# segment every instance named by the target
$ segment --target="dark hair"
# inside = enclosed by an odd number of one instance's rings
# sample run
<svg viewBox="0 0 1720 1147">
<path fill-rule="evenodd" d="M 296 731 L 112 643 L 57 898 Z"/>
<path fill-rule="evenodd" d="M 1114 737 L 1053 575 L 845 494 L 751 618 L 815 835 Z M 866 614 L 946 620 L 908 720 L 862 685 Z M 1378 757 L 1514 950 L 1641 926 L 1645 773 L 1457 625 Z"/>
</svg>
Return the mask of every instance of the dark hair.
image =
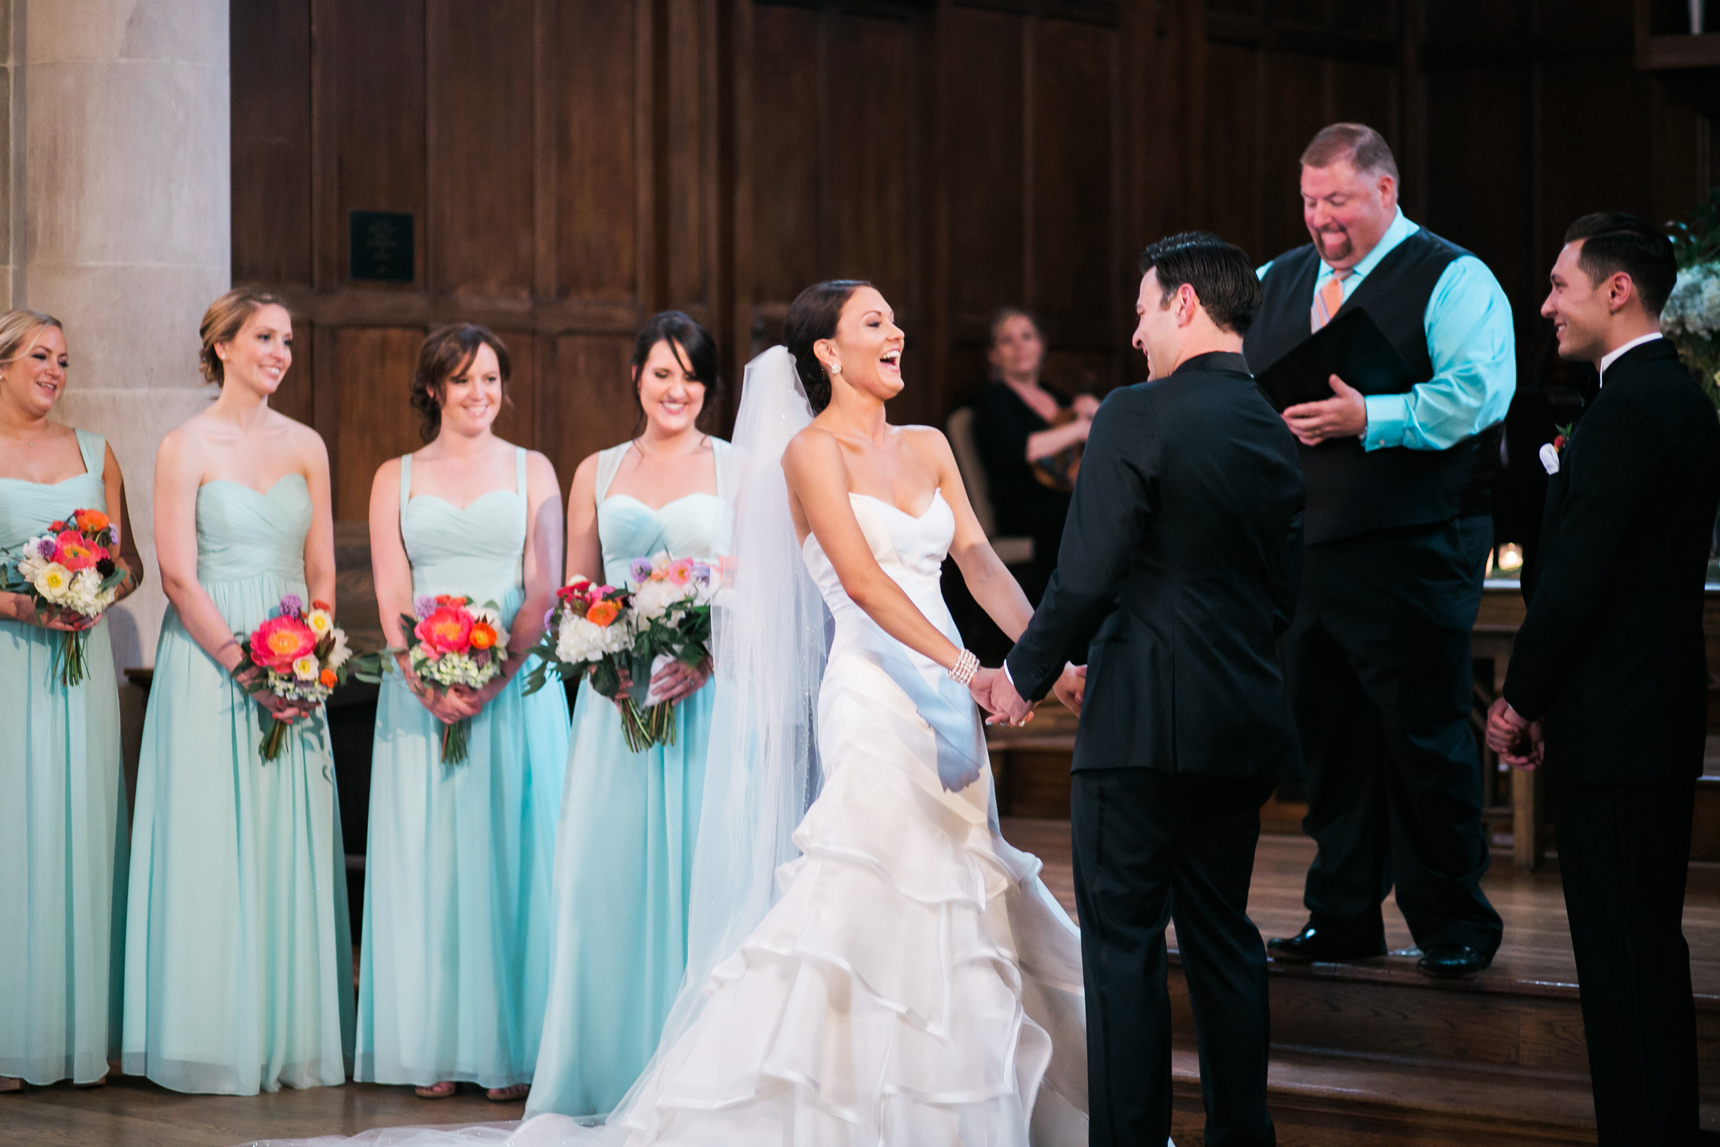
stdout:
<svg viewBox="0 0 1720 1147">
<path fill-rule="evenodd" d="M 1153 243 L 1142 252 L 1139 265 L 1142 277 L 1156 268 L 1165 304 L 1182 284 L 1190 285 L 1214 324 L 1239 335 L 1246 333 L 1262 303 L 1262 285 L 1245 251 L 1209 232 L 1195 231 L 1176 234 Z"/>
<path fill-rule="evenodd" d="M 1643 308 L 1651 316 L 1659 316 L 1676 282 L 1678 265 L 1672 241 L 1660 230 L 1637 216 L 1619 212 L 1598 212 L 1582 216 L 1570 225 L 1564 236 L 1564 243 L 1584 242 L 1577 263 L 1594 285 L 1616 273 L 1624 273 L 1631 278 Z"/>
<path fill-rule="evenodd" d="M 668 310 L 652 316 L 638 332 L 631 362 L 635 384 L 633 393 L 640 420 L 644 419 L 644 411 L 638 395 L 638 376 L 655 346 L 660 342 L 668 342 L 694 378 L 706 387 L 705 404 L 700 414 L 715 409 L 709 400 L 722 392 L 717 343 L 702 325 L 685 313 L 677 310 Z"/>
<path fill-rule="evenodd" d="M 1020 317 L 1027 319 L 1033 327 L 1036 333 L 1043 339 L 1043 333 L 1036 315 L 1028 309 L 1013 305 L 1006 305 L 996 310 L 991 317 L 988 328 L 989 347 L 996 347 L 999 328 L 1011 318 Z"/>
<path fill-rule="evenodd" d="M 224 365 L 216 350 L 216 344 L 234 339 L 252 315 L 264 306 L 275 305 L 286 309 L 284 303 L 275 295 L 256 287 L 243 286 L 232 289 L 209 305 L 200 323 L 201 347 L 199 354 L 199 369 L 208 382 L 221 386 L 224 382 Z"/>
<path fill-rule="evenodd" d="M 412 380 L 410 402 L 420 415 L 420 438 L 428 444 L 439 432 L 447 382 L 469 366 L 481 346 L 489 346 L 495 355 L 504 390 L 511 374 L 510 356 L 504 343 L 486 328 L 470 323 L 455 323 L 432 329 L 421 347 L 418 364 Z"/>
<path fill-rule="evenodd" d="M 784 339 L 814 414 L 821 412 L 831 400 L 831 380 L 812 350 L 815 342 L 835 336 L 842 309 L 855 291 L 871 283 L 858 280 L 830 280 L 810 286 L 798 294 L 789 307 L 784 328 Z"/>
<path fill-rule="evenodd" d="M 1356 171 L 1390 175 L 1396 181 L 1399 177 L 1398 169 L 1389 145 L 1375 129 L 1361 123 L 1335 123 L 1322 128 L 1312 139 L 1300 157 L 1300 164 L 1321 169 L 1341 160 L 1348 162 Z"/>
</svg>

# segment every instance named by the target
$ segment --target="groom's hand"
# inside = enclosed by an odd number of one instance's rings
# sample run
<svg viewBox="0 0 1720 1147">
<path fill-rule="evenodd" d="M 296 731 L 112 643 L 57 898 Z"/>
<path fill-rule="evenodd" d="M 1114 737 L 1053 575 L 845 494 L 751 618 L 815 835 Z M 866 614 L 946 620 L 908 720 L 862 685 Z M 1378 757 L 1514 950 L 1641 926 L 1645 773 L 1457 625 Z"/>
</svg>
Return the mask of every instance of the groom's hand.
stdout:
<svg viewBox="0 0 1720 1147">
<path fill-rule="evenodd" d="M 1052 690 L 1054 697 L 1078 717 L 1083 705 L 1087 667 L 1068 663 Z"/>
</svg>

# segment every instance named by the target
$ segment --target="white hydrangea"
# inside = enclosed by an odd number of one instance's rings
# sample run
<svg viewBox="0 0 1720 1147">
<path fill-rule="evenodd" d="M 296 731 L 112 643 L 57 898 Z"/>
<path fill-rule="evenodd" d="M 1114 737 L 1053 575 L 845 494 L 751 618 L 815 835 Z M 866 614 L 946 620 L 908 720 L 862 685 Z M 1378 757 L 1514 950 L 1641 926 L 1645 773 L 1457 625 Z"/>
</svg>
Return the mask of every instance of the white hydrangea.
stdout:
<svg viewBox="0 0 1720 1147">
<path fill-rule="evenodd" d="M 412 649 L 411 658 L 414 671 L 423 679 L 444 687 L 460 685 L 475 689 L 480 688 L 490 680 L 497 671 L 492 663 L 480 665 L 465 653 L 449 653 L 433 658 L 421 645 Z"/>
<path fill-rule="evenodd" d="M 563 615 L 557 631 L 556 656 L 559 661 L 569 664 L 597 661 L 607 654 L 617 653 L 627 648 L 631 641 L 631 633 L 619 620 L 605 628 L 567 611 Z"/>
<path fill-rule="evenodd" d="M 1661 331 L 1668 336 L 1687 335 L 1702 338 L 1720 337 L 1720 263 L 1712 261 L 1681 269 L 1674 287 L 1661 314 Z"/>
</svg>

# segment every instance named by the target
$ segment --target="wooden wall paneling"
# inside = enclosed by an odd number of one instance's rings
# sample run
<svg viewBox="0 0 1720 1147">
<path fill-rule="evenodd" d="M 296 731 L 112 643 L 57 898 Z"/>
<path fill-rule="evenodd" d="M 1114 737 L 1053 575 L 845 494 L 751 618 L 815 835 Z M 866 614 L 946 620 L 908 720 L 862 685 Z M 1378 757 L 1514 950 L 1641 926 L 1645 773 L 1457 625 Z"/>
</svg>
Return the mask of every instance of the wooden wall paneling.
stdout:
<svg viewBox="0 0 1720 1147">
<path fill-rule="evenodd" d="M 784 308 L 798 291 L 818 279 L 824 264 L 819 250 L 820 122 L 819 15 L 803 9 L 750 4 L 750 73 L 741 82 L 750 88 L 744 137 L 737 135 L 738 162 L 744 166 L 750 194 L 748 245 L 737 257 L 748 265 L 749 303 L 755 307 L 774 303 Z M 780 310 L 774 318 L 780 328 Z"/>
<path fill-rule="evenodd" d="M 553 8 L 554 57 L 558 62 L 555 130 L 556 200 L 556 295 L 573 299 L 622 304 L 636 316 L 650 305 L 649 272 L 651 237 L 651 17 L 649 0 L 557 0 Z"/>
<path fill-rule="evenodd" d="M 560 165 L 557 155 L 558 94 L 561 78 L 554 35 L 558 0 L 534 0 L 532 11 L 532 99 L 533 295 L 538 299 L 553 299 L 557 292 L 557 196 Z"/>
<path fill-rule="evenodd" d="M 428 0 L 425 18 L 426 264 L 421 276 L 433 295 L 459 294 L 526 301 L 532 297 L 535 274 L 534 219 L 533 0 L 488 0 L 480 5 L 457 0 Z"/>
<path fill-rule="evenodd" d="M 312 280 L 312 233 L 311 88 L 312 18 L 310 0 L 255 0 L 230 7 L 230 56 L 247 68 L 247 81 L 231 85 L 232 271 L 236 283 L 309 284 Z"/>
<path fill-rule="evenodd" d="M 821 182 L 821 212 L 824 216 L 824 264 L 821 275 L 872 280 L 902 318 L 915 315 L 920 301 L 911 269 L 910 251 L 919 238 L 911 181 L 912 126 L 918 114 L 910 71 L 913 59 L 912 27 L 909 19 L 838 11 L 823 16 L 827 24 L 825 94 L 826 167 Z"/>
<path fill-rule="evenodd" d="M 336 337 L 336 328 L 328 323 L 306 324 L 307 341 L 311 350 L 310 360 L 299 365 L 309 368 L 301 381 L 309 383 L 313 394 L 312 405 L 313 426 L 322 438 L 329 457 L 331 485 L 331 502 L 339 519 L 342 460 L 340 452 L 340 394 Z"/>
<path fill-rule="evenodd" d="M 544 448 L 566 489 L 580 461 L 596 451 L 629 439 L 635 431 L 637 414 L 629 367 L 632 350 L 632 337 L 617 335 L 566 334 L 555 339 L 553 363 L 556 374 L 552 384 L 557 393 L 557 422 L 553 438 Z"/>
<path fill-rule="evenodd" d="M 1265 0 L 1263 16 L 1267 22 L 1295 25 L 1312 28 L 1324 26 L 1327 22 L 1326 0 Z"/>
<path fill-rule="evenodd" d="M 337 331 L 334 340 L 335 374 L 339 381 L 337 446 L 340 468 L 334 479 L 334 511 L 336 520 L 351 521 L 366 519 L 374 474 L 383 461 L 419 448 L 418 415 L 409 405 L 410 382 L 424 334 L 423 329 L 350 327 Z"/>
<path fill-rule="evenodd" d="M 714 50 L 714 6 L 707 0 L 667 0 L 662 50 L 664 72 L 663 97 L 664 168 L 659 193 L 666 196 L 661 242 L 663 297 L 654 305 L 684 310 L 706 325 L 712 324 L 715 295 L 716 88 Z"/>
<path fill-rule="evenodd" d="M 293 329 L 292 361 L 288 371 L 269 403 L 272 408 L 289 417 L 310 426 L 315 427 L 315 333 L 312 324 L 294 320 Z"/>
<path fill-rule="evenodd" d="M 391 288 L 380 284 L 364 284 L 364 291 L 424 289 L 426 283 L 425 10 L 424 0 L 365 0 L 361 3 L 323 1 L 317 12 L 328 17 L 319 23 L 317 52 L 332 54 L 335 123 L 334 216 L 322 237 L 333 238 L 337 282 L 349 282 L 348 212 L 353 209 L 401 211 L 415 214 L 416 283 Z"/>
<path fill-rule="evenodd" d="M 1263 201 L 1260 258 L 1264 261 L 1308 241 L 1299 194 L 1300 156 L 1310 139 L 1329 119 L 1328 63 L 1316 58 L 1281 52 L 1266 52 L 1264 100 L 1260 113 L 1266 125 L 1261 182 Z"/>
<path fill-rule="evenodd" d="M 538 361 L 538 340 L 530 330 L 497 330 L 497 334 L 509 350 L 511 375 L 507 388 L 507 399 L 494 425 L 495 433 L 505 440 L 528 449 L 541 449 L 541 414 L 539 394 L 543 380 Z"/>
<path fill-rule="evenodd" d="M 1037 19 L 1033 26 L 1031 110 L 1033 125 L 1030 297 L 1050 328 L 1048 332 L 1055 344 L 1110 347 L 1113 334 L 1117 258 L 1113 114 L 1116 29 L 1066 20 Z"/>
<path fill-rule="evenodd" d="M 1263 53 L 1256 48 L 1228 43 L 1214 43 L 1208 46 L 1205 122 L 1212 139 L 1224 142 L 1212 148 L 1206 158 L 1209 173 L 1208 194 L 1195 223 L 1242 247 L 1258 265 L 1277 254 L 1265 247 L 1263 225 L 1266 189 L 1278 192 L 1282 180 L 1263 178 L 1263 151 L 1267 125 Z"/>
<path fill-rule="evenodd" d="M 1385 137 L 1399 163 L 1400 175 L 1407 156 L 1401 111 L 1401 71 L 1397 66 L 1341 60 L 1331 63 L 1331 105 L 1328 117 L 1330 122 L 1363 122 L 1375 128 Z"/>
<path fill-rule="evenodd" d="M 1025 109 L 1024 19 L 1012 14 L 955 8 L 948 12 L 948 35 L 952 43 L 947 78 L 949 108 L 942 156 L 949 204 L 949 292 L 953 337 L 962 343 L 984 342 L 989 314 L 1001 305 L 1026 303 L 1025 256 L 1026 137 L 1033 128 Z"/>
</svg>

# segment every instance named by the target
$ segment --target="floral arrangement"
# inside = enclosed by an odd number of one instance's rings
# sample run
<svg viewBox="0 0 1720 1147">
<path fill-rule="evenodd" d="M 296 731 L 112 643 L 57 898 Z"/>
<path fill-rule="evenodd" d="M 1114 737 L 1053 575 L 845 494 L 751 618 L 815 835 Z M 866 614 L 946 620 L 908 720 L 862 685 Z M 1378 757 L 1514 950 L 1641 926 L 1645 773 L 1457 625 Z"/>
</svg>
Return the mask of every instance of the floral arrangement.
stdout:
<svg viewBox="0 0 1720 1147">
<path fill-rule="evenodd" d="M 1720 187 L 1713 190 L 1708 201 L 1692 211 L 1691 221 L 1668 224 L 1680 268 L 1677 281 L 1661 313 L 1661 332 L 1675 343 L 1686 366 L 1697 374 L 1709 398 L 1720 409 Z"/>
<path fill-rule="evenodd" d="M 313 705 L 325 701 L 346 678 L 352 654 L 344 631 L 334 625 L 332 607 L 322 601 L 312 601 L 308 611 L 298 594 L 283 595 L 276 613 L 248 635 L 236 634 L 242 658 L 233 675 L 242 679 L 254 671 L 261 675 L 262 683 L 276 698 Z M 259 749 L 265 762 L 277 759 L 283 747 L 288 725 L 271 717 Z"/>
<path fill-rule="evenodd" d="M 0 566 L 0 590 L 24 594 L 34 600 L 39 615 L 44 618 L 58 611 L 68 611 L 92 620 L 91 625 L 114 601 L 129 572 L 113 560 L 113 550 L 118 544 L 118 532 L 105 513 L 92 509 L 76 509 L 67 519 L 51 522 L 46 533 L 25 542 L 15 557 Z M 69 687 L 81 683 L 87 675 L 83 630 L 68 630 L 61 648 L 58 666 L 60 681 Z"/>
<path fill-rule="evenodd" d="M 551 672 L 568 681 L 588 672 L 594 691 L 619 703 L 626 742 L 634 753 L 659 744 L 675 744 L 674 702 L 662 701 L 651 688 L 651 677 L 675 660 L 696 668 L 710 658 L 711 602 L 719 582 L 710 563 L 660 554 L 632 560 L 629 590 L 576 578 L 557 592 L 557 603 L 546 618 L 545 636 L 535 651 L 541 659 L 525 685 L 528 693 L 542 687 Z"/>
<path fill-rule="evenodd" d="M 475 691 L 500 675 L 507 653 L 508 634 L 501 624 L 499 611 L 494 601 L 478 607 L 470 597 L 455 595 L 425 595 L 414 599 L 415 618 L 402 615 L 401 622 L 406 635 L 406 649 L 387 652 L 405 653 L 412 671 L 422 680 L 445 691 L 459 685 Z M 442 760 L 448 765 L 466 762 L 471 721 L 464 719 L 444 726 L 441 741 Z"/>
</svg>

